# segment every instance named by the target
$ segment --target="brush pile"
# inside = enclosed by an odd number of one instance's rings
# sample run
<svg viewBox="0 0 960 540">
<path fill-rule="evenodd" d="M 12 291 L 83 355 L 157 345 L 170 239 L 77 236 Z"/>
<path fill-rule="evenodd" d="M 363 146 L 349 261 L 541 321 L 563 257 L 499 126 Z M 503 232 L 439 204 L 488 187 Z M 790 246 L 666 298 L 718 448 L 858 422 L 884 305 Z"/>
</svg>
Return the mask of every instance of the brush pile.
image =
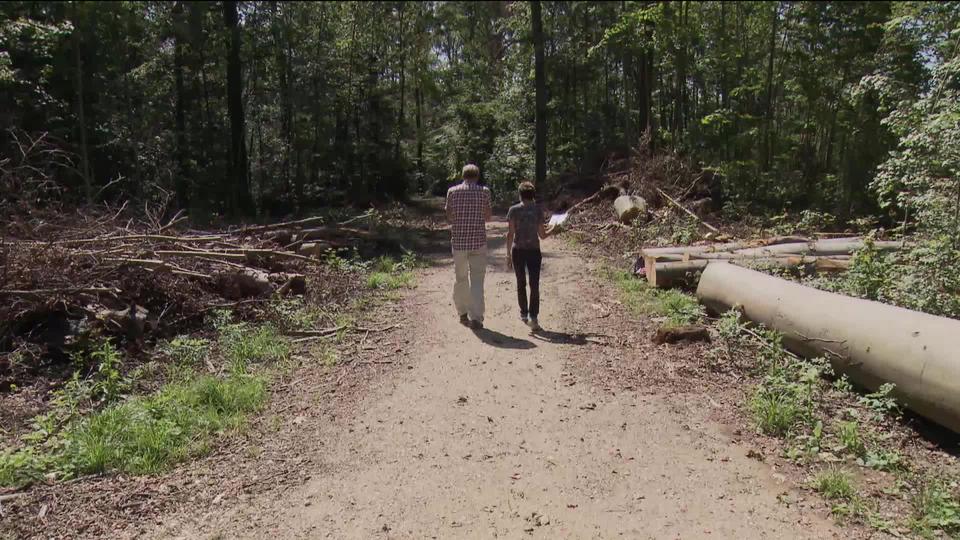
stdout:
<svg viewBox="0 0 960 540">
<path fill-rule="evenodd" d="M 50 363 L 63 363 L 88 340 L 109 336 L 136 350 L 147 341 L 199 328 L 206 316 L 218 309 L 231 308 L 241 314 L 261 301 L 278 296 L 308 296 L 315 303 L 336 302 L 358 289 L 357 281 L 323 261 L 327 248 L 358 247 L 377 241 L 371 231 L 335 224 L 312 229 L 322 218 L 222 231 L 199 231 L 182 228 L 186 218 L 179 214 L 163 222 L 149 217 L 139 221 L 121 219 L 119 213 L 99 216 L 38 214 L 6 223 L 0 241 L 0 390 L 21 378 L 11 372 L 13 364 L 37 371 Z M 365 220 L 368 215 L 350 220 L 349 226 Z"/>
</svg>

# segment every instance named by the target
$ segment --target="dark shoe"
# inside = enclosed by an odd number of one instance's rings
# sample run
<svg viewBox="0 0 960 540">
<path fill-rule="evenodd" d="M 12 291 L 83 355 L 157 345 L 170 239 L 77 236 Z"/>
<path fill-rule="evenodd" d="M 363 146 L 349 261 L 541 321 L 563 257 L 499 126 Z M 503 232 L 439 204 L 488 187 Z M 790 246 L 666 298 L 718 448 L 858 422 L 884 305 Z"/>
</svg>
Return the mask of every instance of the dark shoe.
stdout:
<svg viewBox="0 0 960 540">
<path fill-rule="evenodd" d="M 484 327 L 483 322 L 474 320 L 469 322 L 472 329 L 477 330 L 483 329 Z"/>
<path fill-rule="evenodd" d="M 467 315 L 463 314 L 464 315 L 460 315 L 459 320 L 460 324 L 464 325 L 465 326 L 470 326 L 470 321 Z"/>
<path fill-rule="evenodd" d="M 527 324 L 529 320 L 529 316 L 525 314 L 521 314 L 520 316 L 520 320 L 525 324 Z"/>
</svg>

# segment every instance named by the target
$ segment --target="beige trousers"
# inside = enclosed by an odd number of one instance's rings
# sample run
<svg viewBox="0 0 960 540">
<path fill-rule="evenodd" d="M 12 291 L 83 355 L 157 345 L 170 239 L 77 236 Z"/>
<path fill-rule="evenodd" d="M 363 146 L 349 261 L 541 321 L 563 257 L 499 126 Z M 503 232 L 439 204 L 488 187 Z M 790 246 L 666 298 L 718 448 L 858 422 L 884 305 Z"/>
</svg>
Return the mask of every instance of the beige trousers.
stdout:
<svg viewBox="0 0 960 540">
<path fill-rule="evenodd" d="M 455 279 L 453 299 L 457 311 L 459 315 L 467 314 L 472 321 L 484 322 L 484 281 L 487 263 L 487 251 L 485 247 L 478 250 L 462 251 L 453 251 L 453 256 L 455 268 Z"/>
</svg>

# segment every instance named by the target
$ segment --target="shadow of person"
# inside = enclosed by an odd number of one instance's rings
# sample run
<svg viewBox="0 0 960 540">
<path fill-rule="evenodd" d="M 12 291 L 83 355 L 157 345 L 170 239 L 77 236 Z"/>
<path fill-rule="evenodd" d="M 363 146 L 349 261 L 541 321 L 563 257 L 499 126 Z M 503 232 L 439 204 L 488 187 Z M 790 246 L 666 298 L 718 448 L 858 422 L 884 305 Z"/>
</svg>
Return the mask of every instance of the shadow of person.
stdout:
<svg viewBox="0 0 960 540">
<path fill-rule="evenodd" d="M 530 332 L 533 338 L 555 344 L 574 345 L 586 345 L 588 342 L 586 334 L 555 332 L 541 329 Z"/>
<path fill-rule="evenodd" d="M 519 349 L 523 350 L 535 348 L 536 344 L 530 341 L 509 336 L 485 327 L 485 328 L 474 330 L 474 334 L 484 343 L 498 348 L 511 349 Z"/>
</svg>

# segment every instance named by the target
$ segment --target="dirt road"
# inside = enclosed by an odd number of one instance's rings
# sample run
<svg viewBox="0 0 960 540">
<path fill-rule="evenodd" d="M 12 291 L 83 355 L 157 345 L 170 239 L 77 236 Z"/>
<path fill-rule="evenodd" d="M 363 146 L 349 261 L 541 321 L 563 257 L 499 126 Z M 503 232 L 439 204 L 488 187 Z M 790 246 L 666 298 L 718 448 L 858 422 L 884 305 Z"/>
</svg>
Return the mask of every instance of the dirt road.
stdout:
<svg viewBox="0 0 960 540">
<path fill-rule="evenodd" d="M 513 277 L 505 268 L 502 247 L 503 224 L 491 227 L 495 245 L 487 278 L 487 329 L 476 333 L 458 324 L 451 302 L 452 269 L 447 258 L 422 274 L 416 289 L 405 301 L 413 351 L 408 365 L 368 394 L 352 417 L 337 420 L 320 458 L 325 464 L 306 485 L 269 500 L 251 500 L 237 507 L 205 514 L 204 518 L 167 525 L 159 537 L 334 538 L 822 538 L 838 536 L 838 531 L 822 514 L 779 503 L 777 495 L 789 490 L 766 465 L 751 459 L 697 409 L 686 407 L 684 395 L 661 395 L 653 389 L 613 395 L 572 374 L 572 365 L 587 348 L 600 346 L 577 337 L 597 289 L 584 285 L 594 278 L 588 265 L 557 240 L 545 243 L 541 322 L 548 332 L 532 336 L 517 318 Z"/>
</svg>

